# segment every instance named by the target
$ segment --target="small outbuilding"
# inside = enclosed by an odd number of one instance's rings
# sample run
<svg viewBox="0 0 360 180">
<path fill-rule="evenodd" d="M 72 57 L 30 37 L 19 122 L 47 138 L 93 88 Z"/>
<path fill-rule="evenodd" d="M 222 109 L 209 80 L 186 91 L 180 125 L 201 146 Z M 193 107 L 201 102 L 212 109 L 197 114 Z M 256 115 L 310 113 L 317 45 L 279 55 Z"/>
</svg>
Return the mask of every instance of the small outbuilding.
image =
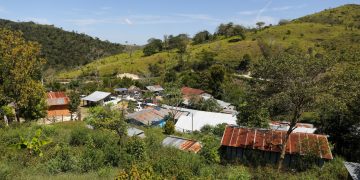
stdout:
<svg viewBox="0 0 360 180">
<path fill-rule="evenodd" d="M 162 142 L 162 144 L 163 146 L 174 147 L 181 150 L 190 152 L 197 153 L 201 150 L 202 146 L 200 143 L 200 142 L 193 140 L 180 137 L 174 136 L 167 136 Z"/>
<path fill-rule="evenodd" d="M 163 87 L 159 85 L 153 85 L 151 86 L 146 86 L 147 90 L 151 91 L 149 92 L 158 93 L 162 93 L 160 92 L 164 91 Z"/>
<path fill-rule="evenodd" d="M 126 88 L 115 88 L 114 91 L 117 95 L 127 95 L 128 93 L 128 89 Z"/>
<path fill-rule="evenodd" d="M 275 164 L 280 160 L 281 145 L 287 131 L 281 131 L 269 129 L 261 129 L 232 126 L 226 126 L 221 142 L 221 146 L 220 151 L 222 156 L 225 160 L 252 163 L 251 161 L 255 161 Z M 328 140 L 326 135 L 307 133 L 295 132 L 290 134 L 290 136 L 286 146 L 286 153 L 284 161 L 284 165 L 287 167 L 296 167 L 301 160 L 300 156 L 306 155 L 310 155 L 314 157 L 317 165 L 322 166 L 325 161 L 333 159 Z"/>
<path fill-rule="evenodd" d="M 68 108 L 70 100 L 68 96 L 67 96 L 65 92 L 48 92 L 47 95 L 47 106 L 48 104 L 47 117 L 48 119 L 63 120 L 69 119 L 71 114 Z"/>
<path fill-rule="evenodd" d="M 110 95 L 112 94 L 108 92 L 96 91 L 91 94 L 83 98 L 80 99 L 86 102 L 86 105 L 103 105 L 105 101 L 109 101 L 111 100 Z"/>
</svg>

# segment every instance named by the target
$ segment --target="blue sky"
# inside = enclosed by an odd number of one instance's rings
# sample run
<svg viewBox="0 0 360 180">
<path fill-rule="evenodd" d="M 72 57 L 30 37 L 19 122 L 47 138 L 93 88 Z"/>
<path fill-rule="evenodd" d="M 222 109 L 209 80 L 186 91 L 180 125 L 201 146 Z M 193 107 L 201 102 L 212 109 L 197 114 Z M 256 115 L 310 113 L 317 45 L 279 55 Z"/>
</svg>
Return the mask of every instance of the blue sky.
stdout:
<svg viewBox="0 0 360 180">
<path fill-rule="evenodd" d="M 192 35 L 201 30 L 205 29 L 214 32 L 217 26 L 221 23 L 232 22 L 246 26 L 253 26 L 258 21 L 263 21 L 269 24 L 275 24 L 281 19 L 292 19 L 329 8 L 351 3 L 360 4 L 360 0 L 247 0 L 245 1 L 237 0 L 127 0 L 30 0 L 0 0 L 0 18 L 16 21 L 32 21 L 43 24 L 51 24 L 69 31 L 75 31 L 88 34 L 95 37 L 113 42 L 124 43 L 126 41 L 131 44 L 145 44 L 150 37 L 162 38 L 164 34 L 173 34 L 186 33 Z"/>
</svg>

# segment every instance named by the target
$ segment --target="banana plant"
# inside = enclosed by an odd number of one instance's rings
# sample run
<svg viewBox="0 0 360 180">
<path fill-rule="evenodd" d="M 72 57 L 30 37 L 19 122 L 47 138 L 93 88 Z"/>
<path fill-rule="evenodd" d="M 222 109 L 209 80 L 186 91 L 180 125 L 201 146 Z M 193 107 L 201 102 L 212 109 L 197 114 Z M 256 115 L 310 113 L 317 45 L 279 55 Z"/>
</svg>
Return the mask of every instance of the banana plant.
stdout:
<svg viewBox="0 0 360 180">
<path fill-rule="evenodd" d="M 42 140 L 44 139 L 41 139 L 42 130 L 40 129 L 38 129 L 35 133 L 35 135 L 31 138 L 25 139 L 24 137 L 20 136 L 20 141 L 17 145 L 18 149 L 25 149 L 28 151 L 29 155 L 37 155 L 41 157 L 43 156 L 43 154 L 41 150 L 42 147 L 52 142 L 48 139 Z"/>
</svg>

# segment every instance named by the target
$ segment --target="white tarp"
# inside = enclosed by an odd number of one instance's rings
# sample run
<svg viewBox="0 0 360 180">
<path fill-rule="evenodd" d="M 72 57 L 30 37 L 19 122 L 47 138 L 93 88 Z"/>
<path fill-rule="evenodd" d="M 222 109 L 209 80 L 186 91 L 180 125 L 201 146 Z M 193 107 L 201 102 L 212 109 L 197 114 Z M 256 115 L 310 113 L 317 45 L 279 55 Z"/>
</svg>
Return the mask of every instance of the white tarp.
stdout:
<svg viewBox="0 0 360 180">
<path fill-rule="evenodd" d="M 219 113 L 203 111 L 191 110 L 191 112 L 190 113 L 181 115 L 175 125 L 176 130 L 180 132 L 189 132 L 197 130 L 200 130 L 204 125 L 208 125 L 215 126 L 219 124 L 225 123 L 231 125 L 236 125 L 236 116 L 231 114 Z"/>
</svg>

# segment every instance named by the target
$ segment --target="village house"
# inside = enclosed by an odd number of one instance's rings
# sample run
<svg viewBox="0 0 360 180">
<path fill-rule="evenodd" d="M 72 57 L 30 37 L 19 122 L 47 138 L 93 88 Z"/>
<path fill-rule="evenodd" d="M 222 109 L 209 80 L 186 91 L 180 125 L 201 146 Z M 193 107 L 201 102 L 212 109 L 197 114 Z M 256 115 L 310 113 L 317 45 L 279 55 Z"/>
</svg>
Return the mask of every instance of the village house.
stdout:
<svg viewBox="0 0 360 180">
<path fill-rule="evenodd" d="M 161 94 L 164 90 L 162 86 L 158 85 L 153 85 L 151 86 L 146 86 L 146 89 L 153 93 L 155 93 L 157 95 L 161 95 Z"/>
<path fill-rule="evenodd" d="M 168 136 L 162 141 L 162 145 L 166 147 L 173 147 L 181 150 L 190 152 L 197 153 L 201 150 L 202 146 L 200 142 L 193 140 L 180 137 L 174 136 Z"/>
<path fill-rule="evenodd" d="M 89 106 L 98 105 L 102 105 L 106 102 L 111 100 L 110 95 L 112 94 L 108 92 L 96 91 L 91 94 L 81 99 L 84 103 L 82 104 L 86 105 L 85 104 Z"/>
<path fill-rule="evenodd" d="M 126 115 L 126 117 L 128 120 L 128 122 L 136 125 L 143 126 L 158 126 L 163 127 L 165 124 L 171 110 L 158 107 L 153 108 L 151 107 L 150 107 L 137 112 L 136 112 Z M 175 117 L 176 119 L 178 118 L 180 114 L 179 114 Z"/>
<path fill-rule="evenodd" d="M 232 114 L 236 114 L 238 112 L 235 110 L 235 106 L 231 105 L 232 104 L 221 100 L 216 99 L 211 95 L 200 89 L 198 89 L 187 87 L 182 87 L 181 90 L 181 92 L 183 96 L 183 104 L 187 106 L 189 105 L 191 99 L 193 98 L 198 99 L 196 98 L 201 98 L 205 99 L 203 100 L 214 99 L 217 103 L 222 109 L 222 113 Z"/>
<path fill-rule="evenodd" d="M 70 120 L 70 116 L 71 116 L 70 112 L 68 108 L 70 100 L 66 94 L 65 92 L 48 92 L 47 95 L 47 103 L 48 107 L 46 120 L 47 119 L 52 121 L 56 121 L 60 120 L 62 121 L 66 120 Z"/>
<path fill-rule="evenodd" d="M 222 137 L 220 151 L 223 159 L 230 161 L 238 161 L 246 163 L 252 163 L 252 161 L 260 161 L 264 163 L 270 163 L 275 164 L 279 161 L 282 141 L 287 131 L 283 131 L 268 129 L 260 129 L 232 126 L 227 126 Z M 334 159 L 333 158 L 326 135 L 297 132 L 293 132 L 290 136 L 286 146 L 286 153 L 284 161 L 284 165 L 287 167 L 296 167 L 300 160 L 301 162 L 300 156 L 307 155 L 314 156 L 317 165 L 322 166 L 325 161 Z"/>
<path fill-rule="evenodd" d="M 114 91 L 117 95 L 122 96 L 128 95 L 128 89 L 126 88 L 115 88 Z"/>
</svg>

